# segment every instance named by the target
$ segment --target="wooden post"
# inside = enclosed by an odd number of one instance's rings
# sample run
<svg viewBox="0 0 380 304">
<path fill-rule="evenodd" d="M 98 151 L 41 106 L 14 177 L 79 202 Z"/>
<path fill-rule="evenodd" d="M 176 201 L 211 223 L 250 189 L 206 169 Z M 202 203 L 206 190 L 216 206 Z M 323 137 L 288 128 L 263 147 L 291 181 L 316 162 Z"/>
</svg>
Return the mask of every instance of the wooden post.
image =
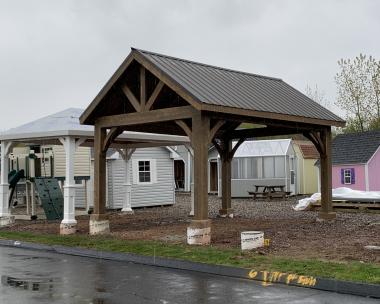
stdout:
<svg viewBox="0 0 380 304">
<path fill-rule="evenodd" d="M 224 143 L 224 147 L 223 151 L 220 156 L 221 158 L 221 171 L 222 179 L 221 183 L 222 191 L 222 209 L 218 210 L 221 217 L 233 217 L 233 211 L 231 207 L 231 160 L 232 140 L 228 138 Z"/>
<path fill-rule="evenodd" d="M 321 210 L 318 216 L 322 219 L 335 219 L 337 214 L 333 212 L 332 203 L 332 167 L 331 134 L 331 128 L 325 128 L 321 133 L 321 142 L 323 146 L 323 153 L 320 154 L 321 159 L 320 163 L 321 179 Z"/>
<path fill-rule="evenodd" d="M 102 146 L 106 136 L 106 129 L 100 128 L 96 125 L 95 126 L 94 151 L 95 164 L 94 165 L 94 215 L 99 215 L 105 213 L 105 203 L 106 199 L 105 195 L 106 185 L 106 155 L 102 150 Z"/>
<path fill-rule="evenodd" d="M 208 183 L 208 166 L 207 168 L 208 160 L 208 137 L 209 127 L 210 123 L 209 118 L 200 113 L 194 115 L 192 123 L 193 128 L 192 131 L 193 137 L 192 143 L 194 151 L 194 187 L 195 201 L 194 220 L 206 220 L 208 217 L 208 191 L 207 187 Z"/>
<path fill-rule="evenodd" d="M 187 230 L 187 240 L 188 244 L 201 245 L 209 244 L 211 237 L 211 222 L 208 218 L 208 188 L 207 190 L 208 182 L 208 154 L 209 140 L 210 120 L 211 119 L 199 111 L 193 113 L 192 122 L 192 144 L 194 152 L 194 218 Z"/>
<path fill-rule="evenodd" d="M 90 218 L 90 234 L 102 234 L 109 233 L 109 222 L 105 214 L 106 192 L 106 151 L 103 151 L 103 147 L 106 136 L 106 129 L 101 127 L 97 123 L 95 124 L 94 147 L 94 156 L 95 160 L 94 169 L 94 212 Z"/>
</svg>

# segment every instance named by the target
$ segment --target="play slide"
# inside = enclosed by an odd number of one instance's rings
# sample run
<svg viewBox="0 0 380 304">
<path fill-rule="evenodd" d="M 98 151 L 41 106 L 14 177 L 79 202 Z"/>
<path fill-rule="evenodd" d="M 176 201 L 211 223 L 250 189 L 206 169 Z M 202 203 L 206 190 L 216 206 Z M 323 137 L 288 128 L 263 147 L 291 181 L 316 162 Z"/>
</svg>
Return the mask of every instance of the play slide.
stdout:
<svg viewBox="0 0 380 304">
<path fill-rule="evenodd" d="M 17 183 L 21 180 L 20 179 L 25 177 L 24 171 L 23 169 L 18 171 L 14 170 L 13 170 L 8 174 L 9 188 L 11 191 L 9 197 L 9 205 L 10 207 L 13 199 L 14 192 L 16 188 Z"/>
</svg>

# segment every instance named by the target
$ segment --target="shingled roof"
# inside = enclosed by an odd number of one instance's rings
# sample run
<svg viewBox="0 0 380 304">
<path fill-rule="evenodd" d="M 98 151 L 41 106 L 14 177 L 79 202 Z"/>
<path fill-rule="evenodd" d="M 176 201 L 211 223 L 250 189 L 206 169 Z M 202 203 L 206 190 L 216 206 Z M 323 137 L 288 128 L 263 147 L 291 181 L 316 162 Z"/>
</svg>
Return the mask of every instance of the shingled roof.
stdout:
<svg viewBox="0 0 380 304">
<path fill-rule="evenodd" d="M 280 79 L 218 67 L 137 49 L 132 48 L 129 58 L 134 56 L 146 61 L 159 70 L 160 74 L 164 75 L 189 95 L 199 104 L 219 107 L 252 110 L 261 113 L 272 113 L 325 121 L 332 125 L 342 125 L 344 120 Z M 92 103 L 81 119 L 82 123 L 87 123 L 91 112 L 126 69 L 130 62 L 127 58 Z"/>
<path fill-rule="evenodd" d="M 298 145 L 304 159 L 319 159 L 320 156 L 318 151 L 314 145 L 309 141 L 294 141 L 295 144 Z"/>
<path fill-rule="evenodd" d="M 380 130 L 372 131 L 360 133 L 344 134 L 339 135 L 334 138 L 332 145 L 332 162 L 334 165 L 343 164 L 348 164 L 367 163 L 374 154 L 380 145 Z"/>
</svg>

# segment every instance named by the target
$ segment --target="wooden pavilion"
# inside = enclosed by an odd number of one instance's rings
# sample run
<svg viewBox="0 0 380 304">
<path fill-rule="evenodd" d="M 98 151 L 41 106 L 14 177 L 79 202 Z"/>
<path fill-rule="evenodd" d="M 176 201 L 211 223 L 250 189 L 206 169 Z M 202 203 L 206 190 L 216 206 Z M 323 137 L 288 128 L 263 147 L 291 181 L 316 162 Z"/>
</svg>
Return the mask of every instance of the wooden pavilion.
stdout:
<svg viewBox="0 0 380 304">
<path fill-rule="evenodd" d="M 105 157 L 107 149 L 120 133 L 126 130 L 142 132 L 177 135 L 187 135 L 190 139 L 194 157 L 194 218 L 188 230 L 188 244 L 206 244 L 210 242 L 211 234 L 208 212 L 207 166 L 209 146 L 213 144 L 220 154 L 222 165 L 222 207 L 219 213 L 223 216 L 232 215 L 231 202 L 231 160 L 238 147 L 246 139 L 273 135 L 302 134 L 314 143 L 320 154 L 321 160 L 321 183 L 322 207 L 319 217 L 323 219 L 334 219 L 336 215 L 332 212 L 331 159 L 331 126 L 344 126 L 343 120 L 289 85 L 280 79 L 251 74 L 203 64 L 132 48 L 131 52 L 122 64 L 81 116 L 80 120 L 82 124 L 95 125 L 95 137 L 94 212 L 90 220 L 90 234 L 109 232 L 109 223 L 105 214 Z M 241 123 L 252 123 L 256 127 L 248 129 L 238 129 Z M 232 147 L 232 140 L 238 141 L 236 145 Z"/>
</svg>

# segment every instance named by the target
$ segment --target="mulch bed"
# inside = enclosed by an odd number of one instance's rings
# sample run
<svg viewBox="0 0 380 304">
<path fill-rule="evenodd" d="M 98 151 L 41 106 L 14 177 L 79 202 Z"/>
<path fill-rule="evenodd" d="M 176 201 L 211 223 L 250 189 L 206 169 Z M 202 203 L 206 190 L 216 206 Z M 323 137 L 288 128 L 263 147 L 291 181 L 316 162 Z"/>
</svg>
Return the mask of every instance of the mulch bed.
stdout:
<svg viewBox="0 0 380 304">
<path fill-rule="evenodd" d="M 240 248 L 240 231 L 258 230 L 264 231 L 265 237 L 270 239 L 270 246 L 260 249 L 259 253 L 279 256 L 310 259 L 316 258 L 325 260 L 342 261 L 359 261 L 380 263 L 380 252 L 367 250 L 363 246 L 370 245 L 380 245 L 380 214 L 352 213 L 338 213 L 337 219 L 332 222 L 321 222 L 317 220 L 317 213 L 312 211 L 295 211 L 290 207 L 296 203 L 296 198 L 279 201 L 254 201 L 250 199 L 233 199 L 232 206 L 235 211 L 235 218 L 219 218 L 218 214 L 221 204 L 220 199 L 215 196 L 209 196 L 209 215 L 212 220 L 212 245 L 222 248 Z M 190 195 L 178 193 L 175 206 L 135 209 L 135 215 L 126 215 L 114 211 L 110 212 L 111 234 L 116 237 L 128 240 L 156 240 L 174 243 L 186 243 L 186 229 L 192 219 L 188 216 L 190 209 Z M 48 222 L 43 220 L 35 221 L 16 221 L 16 225 L 2 229 L 16 231 L 24 231 L 48 234 L 59 234 L 59 222 Z M 88 216 L 78 216 L 78 234 L 88 234 Z"/>
</svg>

